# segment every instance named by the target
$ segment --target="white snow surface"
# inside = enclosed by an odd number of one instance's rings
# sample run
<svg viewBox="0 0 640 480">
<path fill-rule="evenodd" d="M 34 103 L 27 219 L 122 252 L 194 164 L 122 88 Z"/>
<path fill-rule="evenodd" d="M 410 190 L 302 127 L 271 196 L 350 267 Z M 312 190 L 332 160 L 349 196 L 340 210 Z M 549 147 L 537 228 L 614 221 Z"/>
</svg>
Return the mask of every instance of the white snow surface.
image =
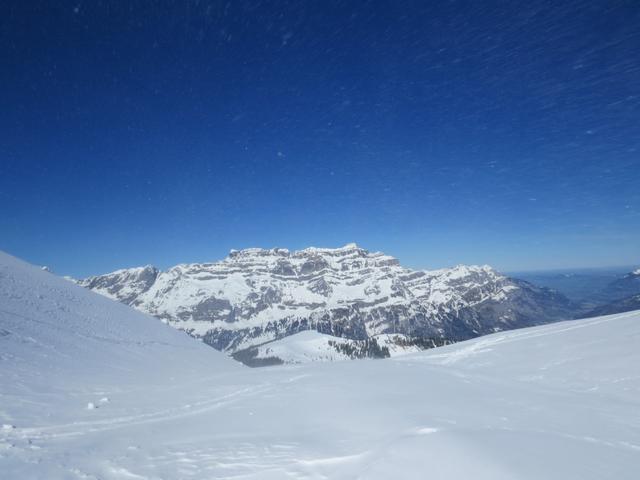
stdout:
<svg viewBox="0 0 640 480">
<path fill-rule="evenodd" d="M 0 477 L 10 479 L 425 479 L 638 479 L 640 470 L 640 311 L 500 333 L 445 347 L 384 360 L 308 364 L 249 369 L 160 322 L 0 252 L 0 425 Z"/>
<path fill-rule="evenodd" d="M 294 364 L 310 362 L 314 362 L 352 360 L 349 356 L 337 350 L 333 345 L 357 345 L 359 342 L 349 339 L 320 333 L 314 330 L 308 330 L 254 347 L 258 350 L 256 358 L 263 358 L 276 357 L 288 364 Z M 407 336 L 399 334 L 381 334 L 374 337 L 380 346 L 388 348 L 391 357 L 423 351 L 419 346 L 401 346 L 392 340 L 397 339 L 407 340 Z"/>
<path fill-rule="evenodd" d="M 257 347 L 258 353 L 257 358 L 277 357 L 285 363 L 302 363 L 314 361 L 331 361 L 350 360 L 347 355 L 339 352 L 329 344 L 332 342 L 336 342 L 345 344 L 353 342 L 350 340 L 320 333 L 316 331 L 304 331 Z"/>
</svg>

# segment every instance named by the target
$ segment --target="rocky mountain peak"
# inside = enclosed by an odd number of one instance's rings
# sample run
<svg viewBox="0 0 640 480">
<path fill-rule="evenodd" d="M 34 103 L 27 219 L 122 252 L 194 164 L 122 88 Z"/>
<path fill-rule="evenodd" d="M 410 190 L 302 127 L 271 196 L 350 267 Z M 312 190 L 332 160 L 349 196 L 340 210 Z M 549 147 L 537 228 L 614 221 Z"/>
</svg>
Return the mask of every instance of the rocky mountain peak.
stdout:
<svg viewBox="0 0 640 480">
<path fill-rule="evenodd" d="M 371 252 L 352 243 L 338 248 L 311 247 L 295 251 L 282 248 L 250 248 L 232 251 L 222 262 L 182 264 L 161 272 L 151 266 L 122 270 L 80 281 L 81 285 L 150 313 L 220 349 L 232 352 L 309 329 L 332 335 L 361 340 L 380 334 L 394 333 L 414 337 L 456 340 L 494 331 L 570 317 L 566 299 L 502 275 L 488 266 L 459 265 L 452 268 L 428 271 L 405 268 L 393 257 L 380 252 Z"/>
<path fill-rule="evenodd" d="M 265 249 L 259 248 L 250 248 L 239 250 L 232 250 L 226 259 L 219 263 L 230 268 L 239 267 L 255 271 L 260 270 L 279 275 L 296 277 L 318 273 L 325 271 L 345 272 L 368 268 L 391 266 L 399 266 L 398 260 L 378 252 L 372 253 L 365 249 L 358 247 L 354 242 L 339 248 L 323 248 L 311 247 L 296 251 L 280 248 Z"/>
<path fill-rule="evenodd" d="M 149 289 L 157 279 L 159 272 L 157 268 L 151 265 L 147 265 L 142 267 L 137 267 L 125 269 L 121 269 L 105 275 L 92 276 L 77 282 L 80 285 L 102 294 L 116 299 L 124 303 L 134 305 L 138 297 Z"/>
</svg>

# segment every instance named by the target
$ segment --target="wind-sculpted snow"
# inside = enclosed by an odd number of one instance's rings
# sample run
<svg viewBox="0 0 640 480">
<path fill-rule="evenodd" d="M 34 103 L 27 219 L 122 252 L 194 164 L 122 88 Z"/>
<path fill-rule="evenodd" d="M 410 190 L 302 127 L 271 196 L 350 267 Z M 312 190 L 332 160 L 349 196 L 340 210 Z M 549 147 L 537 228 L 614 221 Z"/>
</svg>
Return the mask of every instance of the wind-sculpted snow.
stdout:
<svg viewBox="0 0 640 480">
<path fill-rule="evenodd" d="M 372 253 L 353 244 L 338 249 L 314 248 L 291 252 L 285 249 L 249 249 L 231 252 L 227 258 L 216 263 L 178 265 L 162 273 L 148 266 L 80 280 L 81 285 L 158 317 L 175 327 L 186 331 L 218 349 L 233 352 L 307 330 L 316 330 L 321 333 L 356 340 L 363 340 L 378 334 L 401 334 L 413 337 L 459 340 L 497 331 L 544 323 L 572 317 L 572 306 L 568 300 L 555 292 L 504 276 L 487 266 L 463 266 L 433 271 L 413 270 L 401 267 L 397 259 L 378 252 Z"/>
<path fill-rule="evenodd" d="M 640 311 L 498 333 L 457 344 L 385 360 L 287 365 L 256 370 L 244 367 L 195 340 L 141 314 L 0 253 L 0 478 L 15 479 L 271 479 L 417 479 L 636 480 L 640 472 Z M 290 346 L 287 352 L 305 355 L 299 344 Z M 307 333 L 303 341 L 317 341 Z"/>
</svg>

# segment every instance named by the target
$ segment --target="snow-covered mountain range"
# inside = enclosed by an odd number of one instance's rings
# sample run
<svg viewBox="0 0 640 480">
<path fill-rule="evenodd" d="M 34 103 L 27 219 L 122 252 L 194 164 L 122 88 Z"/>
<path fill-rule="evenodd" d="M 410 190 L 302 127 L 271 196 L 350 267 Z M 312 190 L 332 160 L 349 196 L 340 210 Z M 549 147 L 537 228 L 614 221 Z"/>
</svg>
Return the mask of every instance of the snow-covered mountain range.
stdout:
<svg viewBox="0 0 640 480">
<path fill-rule="evenodd" d="M 440 342 L 458 341 L 493 332 L 546 323 L 572 317 L 574 307 L 568 299 L 553 290 L 536 287 L 526 282 L 507 277 L 486 266 L 463 266 L 431 271 L 403 268 L 397 259 L 379 252 L 370 252 L 352 243 L 340 248 L 309 248 L 298 251 L 253 248 L 231 252 L 224 260 L 213 263 L 180 264 L 163 272 L 151 266 L 127 269 L 79 280 L 80 285 L 153 315 L 221 350 L 234 353 L 308 330 L 356 341 L 365 341 L 384 334 L 394 334 L 425 344 L 430 339 Z"/>
<path fill-rule="evenodd" d="M 636 480 L 640 471 L 640 349 L 640 312 L 565 322 L 490 335 L 444 347 L 383 360 L 282 366 L 258 370 L 241 367 L 239 363 L 154 319 L 0 252 L 0 479 L 98 479 L 102 480 L 236 478 L 251 480 L 293 478 L 353 480 L 403 479 L 548 480 Z M 317 348 L 298 348 L 306 344 L 329 341 L 311 330 L 281 340 L 282 354 L 300 357 Z"/>
</svg>

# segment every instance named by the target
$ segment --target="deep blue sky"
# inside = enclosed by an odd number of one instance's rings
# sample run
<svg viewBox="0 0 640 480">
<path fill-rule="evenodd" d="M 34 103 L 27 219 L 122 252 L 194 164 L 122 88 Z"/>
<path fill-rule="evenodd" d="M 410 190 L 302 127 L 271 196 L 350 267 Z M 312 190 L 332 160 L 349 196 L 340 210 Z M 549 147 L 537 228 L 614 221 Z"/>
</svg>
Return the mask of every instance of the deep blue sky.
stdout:
<svg viewBox="0 0 640 480">
<path fill-rule="evenodd" d="M 388 2 L 189 2 L 3 2 L 0 13 L 0 248 L 35 263 L 50 265 L 57 273 L 81 276 L 149 263 L 164 267 L 180 262 L 217 260 L 232 248 L 334 246 L 354 241 L 365 247 L 395 255 L 409 267 L 438 267 L 461 263 L 489 263 L 503 270 L 634 264 L 640 261 L 640 5 L 637 1 L 458 1 L 434 2 L 393 0 Z"/>
</svg>

